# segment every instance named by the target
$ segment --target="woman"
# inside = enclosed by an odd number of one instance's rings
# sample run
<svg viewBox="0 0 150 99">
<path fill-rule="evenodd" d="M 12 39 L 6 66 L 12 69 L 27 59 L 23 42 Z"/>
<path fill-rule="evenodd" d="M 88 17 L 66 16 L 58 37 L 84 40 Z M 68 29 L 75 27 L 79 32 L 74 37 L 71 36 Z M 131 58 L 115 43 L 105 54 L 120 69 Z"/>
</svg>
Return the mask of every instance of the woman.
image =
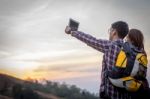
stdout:
<svg viewBox="0 0 150 99">
<path fill-rule="evenodd" d="M 126 38 L 128 40 L 126 41 L 130 43 L 135 47 L 139 50 L 144 52 L 142 53 L 145 53 L 146 55 L 146 53 L 144 49 L 144 37 L 141 31 L 137 29 L 131 29 L 128 34 Z"/>
<path fill-rule="evenodd" d="M 137 29 L 131 29 L 128 34 L 126 38 L 127 42 L 129 42 L 129 43 L 132 47 L 133 49 L 141 53 L 144 53 L 147 57 L 147 55 L 144 49 L 144 37 L 141 31 Z M 144 75 L 142 77 L 139 72 L 139 76 L 141 76 L 142 80 L 141 78 L 142 84 L 142 85 L 138 92 L 134 93 L 132 93 L 132 95 L 133 99 L 150 99 L 149 97 L 150 95 L 148 94 L 150 94 L 148 82 L 146 78 L 147 68 L 144 68 L 144 70 L 141 70 Z"/>
</svg>

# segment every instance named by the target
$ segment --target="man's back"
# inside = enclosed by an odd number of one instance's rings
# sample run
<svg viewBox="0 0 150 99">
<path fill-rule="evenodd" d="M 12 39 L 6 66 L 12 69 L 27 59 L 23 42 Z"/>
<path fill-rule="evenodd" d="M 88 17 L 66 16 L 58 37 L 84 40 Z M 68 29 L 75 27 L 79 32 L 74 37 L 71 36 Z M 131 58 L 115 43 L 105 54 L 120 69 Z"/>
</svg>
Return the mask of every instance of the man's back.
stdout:
<svg viewBox="0 0 150 99">
<path fill-rule="evenodd" d="M 117 88 L 116 87 L 112 85 L 108 78 L 107 72 L 111 71 L 113 66 L 115 65 L 115 62 L 118 54 L 121 48 L 120 49 L 119 44 L 123 44 L 123 40 L 121 39 L 119 39 L 115 41 L 111 41 L 107 40 L 97 39 L 93 37 L 90 35 L 80 32 L 76 31 L 77 32 L 73 32 L 72 35 L 73 36 L 87 44 L 88 46 L 92 47 L 97 50 L 104 53 L 103 58 L 102 66 L 101 79 L 100 92 L 100 96 L 105 97 L 111 97 L 111 99 L 129 99 L 131 98 L 128 92 L 124 90 Z"/>
<path fill-rule="evenodd" d="M 118 88 L 113 85 L 112 84 L 108 78 L 108 72 L 114 73 L 112 72 L 111 72 L 113 68 L 114 65 L 115 67 L 116 59 L 117 58 L 119 51 L 120 53 L 121 47 L 118 45 L 123 44 L 123 40 L 121 39 L 117 39 L 119 40 L 113 41 L 111 42 L 109 47 L 108 51 L 104 53 L 102 66 L 101 79 L 102 79 L 101 82 L 100 95 L 106 95 L 101 97 L 111 97 L 111 99 L 130 99 L 131 97 L 129 93 L 125 90 L 120 88 Z"/>
</svg>

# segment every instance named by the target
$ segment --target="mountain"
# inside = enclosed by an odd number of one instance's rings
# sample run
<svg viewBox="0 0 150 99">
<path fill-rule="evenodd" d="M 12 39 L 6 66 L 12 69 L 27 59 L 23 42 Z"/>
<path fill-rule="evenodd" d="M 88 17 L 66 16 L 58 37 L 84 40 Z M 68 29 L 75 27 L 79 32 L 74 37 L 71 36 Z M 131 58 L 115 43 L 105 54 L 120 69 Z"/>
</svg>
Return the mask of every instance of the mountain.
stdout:
<svg viewBox="0 0 150 99">
<path fill-rule="evenodd" d="M 1 95 L 0 94 L 0 99 L 13 99 L 13 98 Z"/>
<path fill-rule="evenodd" d="M 19 79 L 5 74 L 0 74 L 0 99 L 13 99 L 12 96 L 12 91 L 14 86 L 16 85 L 20 85 L 24 86 L 26 84 L 32 84 L 30 85 L 34 84 L 31 82 Z M 51 94 L 47 94 L 36 90 L 32 90 L 33 92 L 41 97 L 40 99 L 42 98 L 43 99 L 60 99 L 60 98 L 56 96 Z"/>
<path fill-rule="evenodd" d="M 46 80 L 46 84 L 42 84 L 37 81 L 38 80 L 32 81 L 22 80 L 15 77 L 13 77 L 9 75 L 4 74 L 0 74 L 0 99 L 100 99 L 95 94 L 91 94 L 91 93 L 85 90 L 83 90 L 79 88 L 74 85 L 60 84 L 57 82 L 53 82 Z"/>
<path fill-rule="evenodd" d="M 26 82 L 22 80 L 8 75 L 4 74 L 0 74 L 0 91 L 7 87 L 7 88 L 11 88 L 13 85 L 18 84 L 22 84 Z"/>
</svg>

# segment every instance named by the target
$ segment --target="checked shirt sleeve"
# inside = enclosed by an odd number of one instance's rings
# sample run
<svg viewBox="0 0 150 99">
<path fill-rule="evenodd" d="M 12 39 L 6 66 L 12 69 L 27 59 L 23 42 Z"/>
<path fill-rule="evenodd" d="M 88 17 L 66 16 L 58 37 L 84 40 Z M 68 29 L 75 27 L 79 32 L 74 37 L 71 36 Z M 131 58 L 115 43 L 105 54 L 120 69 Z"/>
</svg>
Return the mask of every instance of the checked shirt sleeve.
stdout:
<svg viewBox="0 0 150 99">
<path fill-rule="evenodd" d="M 89 46 L 101 52 L 106 53 L 104 52 L 108 51 L 110 44 L 111 46 L 111 41 L 107 40 L 97 39 L 94 37 L 88 34 L 82 33 L 84 32 L 76 31 L 74 32 L 72 32 L 71 35 L 76 38 L 87 44 Z"/>
</svg>

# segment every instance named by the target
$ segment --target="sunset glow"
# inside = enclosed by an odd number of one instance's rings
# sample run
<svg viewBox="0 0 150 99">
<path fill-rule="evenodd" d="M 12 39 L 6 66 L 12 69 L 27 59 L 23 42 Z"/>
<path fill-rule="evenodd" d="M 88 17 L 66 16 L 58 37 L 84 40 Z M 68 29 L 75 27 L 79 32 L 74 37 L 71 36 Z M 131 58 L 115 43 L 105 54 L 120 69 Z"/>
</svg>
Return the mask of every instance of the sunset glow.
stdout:
<svg viewBox="0 0 150 99">
<path fill-rule="evenodd" d="M 67 24 L 70 17 L 80 22 L 80 30 L 90 34 L 98 38 L 108 39 L 108 35 L 107 31 L 111 24 L 111 23 L 119 20 L 123 20 L 127 22 L 131 28 L 136 28 L 140 29 L 143 33 L 145 37 L 145 49 L 148 54 L 148 58 L 150 62 L 150 37 L 149 32 L 150 20 L 149 15 L 150 3 L 149 1 L 131 0 L 133 1 L 125 0 L 119 3 L 118 0 L 108 0 L 107 2 L 102 0 L 93 0 L 89 1 L 83 0 L 78 1 L 66 0 L 18 0 L 14 0 L 7 2 L 3 0 L 0 3 L 0 33 L 1 37 L 0 42 L 0 73 L 8 74 L 22 79 L 26 79 L 29 77 L 35 79 L 44 79 L 60 81 L 69 83 L 74 80 L 79 81 L 73 83 L 83 88 L 87 88 L 90 92 L 98 92 L 99 88 L 99 84 L 102 59 L 103 54 L 89 47 L 71 36 L 64 33 L 64 30 Z M 91 80 L 88 78 L 91 78 L 93 82 L 91 83 L 87 82 Z M 131 3 L 136 2 L 135 5 L 131 5 Z M 148 76 L 150 71 L 148 69 Z"/>
</svg>

